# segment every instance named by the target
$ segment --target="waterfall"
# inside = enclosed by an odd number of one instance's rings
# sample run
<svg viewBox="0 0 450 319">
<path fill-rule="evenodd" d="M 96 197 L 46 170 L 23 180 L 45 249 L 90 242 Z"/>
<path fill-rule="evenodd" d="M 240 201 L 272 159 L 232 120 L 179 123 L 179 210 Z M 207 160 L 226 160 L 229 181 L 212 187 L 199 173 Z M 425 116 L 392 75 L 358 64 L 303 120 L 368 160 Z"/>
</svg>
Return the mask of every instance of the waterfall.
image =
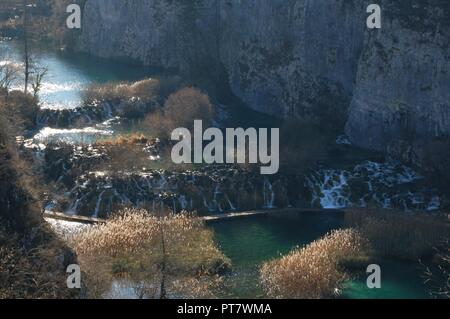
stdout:
<svg viewBox="0 0 450 319">
<path fill-rule="evenodd" d="M 98 218 L 99 214 L 100 205 L 102 200 L 102 198 L 104 194 L 107 191 L 105 190 L 101 192 L 96 203 L 95 211 L 92 217 L 97 218 Z"/>
<path fill-rule="evenodd" d="M 306 186 L 310 189 L 312 196 L 312 206 L 315 207 L 319 206 L 323 208 L 338 209 L 352 206 L 365 207 L 372 202 L 385 209 L 392 208 L 398 208 L 406 211 L 411 210 L 423 210 L 431 206 L 432 210 L 439 209 L 440 204 L 439 197 L 436 192 L 419 185 L 423 178 L 411 169 L 397 161 L 389 159 L 381 163 L 370 161 L 366 161 L 357 165 L 352 169 L 321 169 L 313 173 L 306 178 Z"/>
<path fill-rule="evenodd" d="M 264 204 L 263 208 L 267 209 L 271 209 L 274 208 L 275 193 L 274 193 L 272 185 L 267 177 L 264 178 L 263 194 Z"/>
<path fill-rule="evenodd" d="M 78 205 L 79 205 L 81 199 L 76 199 L 74 203 L 66 212 L 66 214 L 71 215 L 72 215 L 72 216 L 77 214 Z"/>
<path fill-rule="evenodd" d="M 180 195 L 179 200 L 180 205 L 181 209 L 182 210 L 186 210 L 188 206 L 188 203 L 185 196 L 184 195 Z"/>
<path fill-rule="evenodd" d="M 225 197 L 230 207 L 230 210 L 235 211 L 237 210 L 234 206 L 229 198 L 230 197 L 226 194 L 225 193 Z"/>
<path fill-rule="evenodd" d="M 177 211 L 176 206 L 176 202 L 174 197 L 172 196 L 173 211 L 174 215 Z"/>
<path fill-rule="evenodd" d="M 214 190 L 213 201 L 213 202 L 215 206 L 219 211 L 219 212 L 223 212 L 222 211 L 220 207 L 220 205 L 217 200 L 217 196 L 221 194 L 220 189 L 220 185 L 221 184 L 217 183 Z"/>
<path fill-rule="evenodd" d="M 106 119 L 109 119 L 113 117 L 113 114 L 112 109 L 110 103 L 106 102 L 104 102 L 103 105 L 104 115 Z"/>
<path fill-rule="evenodd" d="M 320 201 L 321 206 L 326 209 L 338 209 L 347 207 L 350 203 L 348 197 L 345 193 L 345 190 L 348 186 L 346 172 L 344 171 L 337 172 L 333 171 L 326 171 L 325 174 L 325 178 L 323 183 L 319 186 L 321 190 L 322 194 Z"/>
</svg>

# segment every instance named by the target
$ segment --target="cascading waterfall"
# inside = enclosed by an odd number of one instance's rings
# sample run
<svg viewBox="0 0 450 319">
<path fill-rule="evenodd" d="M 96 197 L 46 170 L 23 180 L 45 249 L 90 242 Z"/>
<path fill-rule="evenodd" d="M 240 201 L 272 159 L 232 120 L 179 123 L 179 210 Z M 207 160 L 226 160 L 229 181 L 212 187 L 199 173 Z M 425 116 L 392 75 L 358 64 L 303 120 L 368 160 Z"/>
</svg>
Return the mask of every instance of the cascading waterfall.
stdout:
<svg viewBox="0 0 450 319">
<path fill-rule="evenodd" d="M 267 177 L 265 177 L 264 180 L 263 192 L 264 204 L 263 208 L 268 209 L 273 209 L 274 207 L 275 195 L 272 184 L 271 183 Z"/>
<path fill-rule="evenodd" d="M 186 210 L 188 207 L 188 201 L 187 201 L 185 196 L 183 195 L 182 194 L 179 198 L 179 202 L 180 204 L 181 210 Z"/>
<path fill-rule="evenodd" d="M 440 208 L 440 198 L 436 190 L 429 189 L 420 185 L 420 181 L 424 179 L 410 168 L 396 161 L 390 159 L 383 163 L 369 161 L 356 165 L 352 170 L 338 169 L 322 169 L 314 172 L 306 178 L 306 186 L 310 189 L 312 196 L 312 206 L 317 207 L 338 209 L 349 207 L 365 207 L 370 204 L 375 204 L 380 207 L 387 208 L 398 208 L 406 211 L 411 209 L 424 210 L 436 210 Z"/>
<path fill-rule="evenodd" d="M 296 179 L 294 184 L 286 184 L 286 178 L 280 175 L 270 179 L 253 172 L 244 172 L 232 167 L 205 167 L 203 171 L 168 172 L 161 170 L 152 170 L 121 172 L 94 172 L 77 175 L 73 185 L 67 186 L 71 189 L 69 197 L 71 205 L 63 210 L 70 214 L 91 214 L 95 207 L 94 216 L 107 217 L 118 202 L 127 205 L 144 206 L 148 203 L 176 211 L 187 209 L 218 213 L 237 210 L 282 208 L 301 203 L 302 207 L 308 202 L 303 198 L 293 197 L 292 189 L 305 187 L 311 195 L 310 206 L 325 208 L 365 207 L 374 203 L 383 208 L 420 209 L 437 210 L 441 205 L 440 196 L 432 191 L 425 191 L 416 185 L 422 180 L 413 170 L 397 162 L 389 160 L 383 163 L 368 161 L 356 165 L 350 169 L 335 169 L 327 168 L 316 170 L 307 176 Z M 49 165 L 48 170 L 53 175 L 56 169 L 60 171 L 59 175 L 54 177 L 54 181 L 60 184 L 68 183 L 72 177 L 72 168 L 99 165 L 108 157 L 108 149 L 96 149 L 90 143 L 99 136 L 113 133 L 107 129 L 108 122 L 101 126 L 78 129 L 53 129 L 45 128 L 35 136 L 31 144 L 42 153 L 41 158 L 51 154 L 47 160 Z M 148 149 L 153 158 L 158 158 L 158 147 L 153 144 L 147 144 L 144 149 Z M 112 116 L 111 106 L 105 106 L 103 113 L 107 116 Z M 73 146 L 60 146 L 71 142 Z M 76 145 L 81 142 L 88 145 Z M 103 201 L 110 204 L 102 205 Z"/>
<path fill-rule="evenodd" d="M 319 203 L 322 208 L 329 209 L 339 209 L 347 207 L 350 205 L 350 198 L 349 194 L 350 190 L 347 180 L 348 180 L 348 172 L 344 171 L 327 170 L 323 170 L 318 178 L 314 175 L 307 178 L 308 186 L 313 189 L 319 188 L 320 192 L 313 192 L 312 195 L 313 196 L 312 203 L 313 206 Z"/>
<path fill-rule="evenodd" d="M 103 196 L 106 191 L 105 190 L 101 192 L 99 196 L 96 204 L 95 211 L 92 217 L 97 218 L 99 217 L 99 214 L 100 206 Z"/>
<path fill-rule="evenodd" d="M 225 198 L 227 201 L 229 205 L 231 211 L 235 211 L 237 210 L 233 204 L 232 203 L 228 195 L 226 194 L 225 193 Z"/>
<path fill-rule="evenodd" d="M 161 170 L 150 170 L 123 172 L 91 172 L 80 175 L 70 184 L 73 167 L 78 172 L 77 167 L 99 166 L 108 157 L 107 150 L 88 146 L 57 147 L 51 146 L 44 149 L 43 154 L 53 154 L 46 157 L 49 172 L 54 180 L 69 184 L 68 199 L 71 203 L 63 208 L 57 205 L 54 209 L 74 214 L 91 215 L 95 206 L 98 217 L 105 217 L 119 204 L 144 206 L 148 204 L 152 206 L 158 205 L 177 212 L 186 209 L 195 210 L 205 213 L 217 213 L 240 210 L 281 208 L 290 206 L 330 208 L 363 207 L 375 205 L 379 207 L 389 208 L 431 210 L 439 209 L 442 202 L 439 194 L 420 185 L 422 178 L 411 169 L 393 161 L 378 163 L 369 161 L 355 165 L 349 169 L 319 169 L 305 177 L 293 178 L 288 183 L 288 178 L 277 176 L 270 179 L 251 171 L 247 172 L 240 171 L 236 168 L 205 167 L 203 171 L 172 172 Z M 298 198 L 299 192 L 291 191 L 302 187 L 306 190 Z M 111 204 L 105 205 L 99 203 L 103 201 Z"/>
</svg>

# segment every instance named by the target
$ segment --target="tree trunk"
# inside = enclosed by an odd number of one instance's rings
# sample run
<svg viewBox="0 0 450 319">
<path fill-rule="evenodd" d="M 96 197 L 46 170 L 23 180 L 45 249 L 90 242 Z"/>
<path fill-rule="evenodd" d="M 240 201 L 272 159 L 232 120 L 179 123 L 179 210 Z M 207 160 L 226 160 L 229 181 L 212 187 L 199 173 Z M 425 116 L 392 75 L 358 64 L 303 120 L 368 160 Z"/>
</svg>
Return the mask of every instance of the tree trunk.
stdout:
<svg viewBox="0 0 450 319">
<path fill-rule="evenodd" d="M 167 299 L 166 288 L 166 251 L 165 240 L 163 226 L 161 223 L 161 235 L 162 255 L 161 274 L 160 298 L 161 299 Z"/>
<path fill-rule="evenodd" d="M 24 41 L 24 57 L 25 71 L 24 75 L 25 75 L 24 93 L 26 94 L 28 93 L 28 89 L 30 70 L 29 72 L 30 67 L 29 54 L 28 32 L 28 17 L 27 0 L 23 0 L 23 15 L 24 13 L 23 22 L 23 29 L 24 35 L 23 33 Z"/>
</svg>

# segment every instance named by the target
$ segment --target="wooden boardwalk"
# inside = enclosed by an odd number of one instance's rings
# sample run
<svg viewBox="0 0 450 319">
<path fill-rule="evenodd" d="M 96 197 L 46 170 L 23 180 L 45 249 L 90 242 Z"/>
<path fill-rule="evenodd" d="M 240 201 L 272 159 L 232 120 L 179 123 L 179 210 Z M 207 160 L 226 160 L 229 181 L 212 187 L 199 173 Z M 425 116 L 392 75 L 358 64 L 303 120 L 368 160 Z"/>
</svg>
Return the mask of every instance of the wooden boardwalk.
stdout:
<svg viewBox="0 0 450 319">
<path fill-rule="evenodd" d="M 285 208 L 283 209 L 268 209 L 225 213 L 212 215 L 208 216 L 203 216 L 199 218 L 205 221 L 213 221 L 226 220 L 238 218 L 251 216 L 271 214 L 292 213 L 342 213 L 344 210 L 328 209 L 312 209 L 290 208 Z M 100 224 L 108 222 L 106 219 L 97 218 L 81 216 L 77 215 L 68 215 L 61 213 L 55 213 L 46 211 L 43 215 L 45 219 L 46 218 L 71 222 L 75 222 L 85 224 Z"/>
<path fill-rule="evenodd" d="M 108 222 L 106 221 L 108 220 L 104 219 L 75 215 L 67 215 L 62 213 L 58 213 L 50 212 L 47 211 L 43 213 L 43 217 L 46 218 L 65 221 L 86 224 L 100 224 Z"/>
</svg>

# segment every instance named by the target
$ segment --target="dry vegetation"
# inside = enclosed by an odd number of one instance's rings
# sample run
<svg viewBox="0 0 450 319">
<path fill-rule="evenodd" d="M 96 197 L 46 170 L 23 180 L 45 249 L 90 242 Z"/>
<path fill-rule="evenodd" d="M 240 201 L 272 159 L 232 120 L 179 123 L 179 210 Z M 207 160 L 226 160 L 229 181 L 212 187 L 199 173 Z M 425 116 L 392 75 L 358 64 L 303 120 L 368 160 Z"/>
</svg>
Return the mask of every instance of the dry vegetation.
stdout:
<svg viewBox="0 0 450 319">
<path fill-rule="evenodd" d="M 370 241 L 376 253 L 385 256 L 417 261 L 417 259 L 431 257 L 434 253 L 434 248 L 440 246 L 442 242 L 449 238 L 450 233 L 448 224 L 445 218 L 432 216 L 421 213 L 408 213 L 377 210 L 353 210 L 346 213 L 346 221 L 348 225 L 357 229 Z"/>
<path fill-rule="evenodd" d="M 14 123 L 17 129 L 34 129 L 36 126 L 36 117 L 39 110 L 38 102 L 36 98 L 30 95 L 26 95 L 20 91 L 13 91 L 9 93 L 7 98 L 5 98 L 5 102 L 8 106 L 7 108 L 2 110 L 3 114 L 7 113 L 11 116 L 15 116 Z"/>
<path fill-rule="evenodd" d="M 148 143 L 154 143 L 156 139 L 151 139 L 147 138 L 144 134 L 134 133 L 132 134 L 126 135 L 122 135 L 114 136 L 113 138 L 109 138 L 104 140 L 101 140 L 95 144 L 98 146 L 113 146 L 134 145 L 145 145 Z"/>
<path fill-rule="evenodd" d="M 375 253 L 382 256 L 420 262 L 424 270 L 425 283 L 432 297 L 439 298 L 450 298 L 450 260 L 449 253 L 450 228 L 446 216 L 434 216 L 421 213 L 409 213 L 388 211 L 368 210 L 354 210 L 346 213 L 346 220 L 348 224 L 355 228 L 370 241 Z"/>
<path fill-rule="evenodd" d="M 155 133 L 156 136 L 165 138 L 169 138 L 172 131 L 176 128 L 187 128 L 192 131 L 194 123 L 194 120 L 203 120 L 203 127 L 211 127 L 214 116 L 214 109 L 207 95 L 194 88 L 188 87 L 189 88 L 184 88 L 170 95 L 165 102 L 163 108 L 160 112 L 156 112 L 147 116 L 146 121 L 146 126 Z"/>
<path fill-rule="evenodd" d="M 42 225 L 37 224 L 33 229 L 38 235 L 11 234 L 11 232 L 4 229 L 0 229 L 0 299 L 9 298 L 73 298 L 77 297 L 77 291 L 67 289 L 66 282 L 67 276 L 65 272 L 67 265 L 75 261 L 75 257 L 70 252 L 59 240 L 55 238 L 51 231 L 47 229 Z M 0 223 L 5 222 L 0 219 Z"/>
<path fill-rule="evenodd" d="M 126 101 L 137 98 L 145 102 L 149 102 L 159 96 L 160 84 L 159 80 L 155 79 L 146 79 L 133 83 L 120 83 L 96 84 L 89 86 L 84 92 L 84 100 L 87 104 L 93 101 L 116 101 L 114 100 L 122 101 Z"/>
<path fill-rule="evenodd" d="M 99 84 L 93 84 L 85 89 L 83 99 L 88 104 L 94 101 L 129 101 L 133 99 L 138 99 L 146 103 L 156 101 L 159 103 L 163 102 L 169 95 L 178 90 L 182 83 L 182 79 L 177 76 L 167 76 L 169 77 L 151 78 L 145 79 L 135 82 L 127 82 Z"/>
<path fill-rule="evenodd" d="M 422 264 L 426 271 L 424 275 L 425 283 L 429 288 L 431 296 L 438 298 L 450 298 L 450 240 L 447 240 L 442 246 L 436 249 L 436 254 L 432 261 L 432 263 L 427 265 Z"/>
<path fill-rule="evenodd" d="M 269 297 L 280 298 L 289 298 L 312 299 L 328 297 L 332 297 L 336 292 L 339 286 L 349 277 L 342 268 L 342 264 L 348 259 L 363 258 L 369 254 L 370 248 L 368 242 L 355 230 L 348 229 L 333 232 L 305 247 L 296 249 L 287 255 L 276 260 L 265 263 L 261 268 L 261 282 Z"/>
<path fill-rule="evenodd" d="M 212 297 L 213 289 L 217 283 L 218 275 L 229 267 L 229 261 L 220 251 L 215 244 L 212 231 L 206 228 L 203 222 L 196 218 L 187 214 L 176 215 L 168 214 L 163 217 L 156 217 L 143 210 L 126 209 L 117 216 L 111 219 L 108 223 L 91 228 L 76 235 L 70 240 L 78 256 L 81 268 L 86 274 L 88 293 L 90 298 L 98 298 L 107 293 L 113 281 L 124 281 L 129 282 L 139 298 L 196 297 Z"/>
<path fill-rule="evenodd" d="M 67 289 L 65 280 L 66 276 L 65 272 L 67 265 L 72 263 L 76 260 L 71 252 L 46 226 L 40 214 L 40 207 L 36 199 L 36 182 L 28 164 L 18 157 L 13 140 L 25 121 L 22 118 L 21 109 L 16 103 L 23 100 L 14 98 L 8 99 L 0 95 L 0 298 L 72 298 L 77 296 L 77 291 Z"/>
</svg>

